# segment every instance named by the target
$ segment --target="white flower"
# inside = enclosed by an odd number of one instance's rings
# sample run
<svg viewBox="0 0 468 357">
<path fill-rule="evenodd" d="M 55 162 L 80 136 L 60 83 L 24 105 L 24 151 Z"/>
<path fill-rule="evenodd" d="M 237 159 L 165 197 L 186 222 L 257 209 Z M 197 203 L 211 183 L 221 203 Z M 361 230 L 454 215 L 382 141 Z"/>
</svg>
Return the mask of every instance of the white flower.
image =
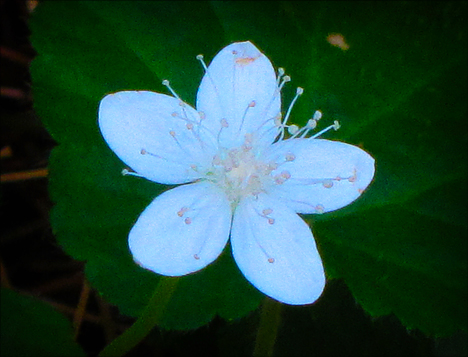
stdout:
<svg viewBox="0 0 468 357">
<path fill-rule="evenodd" d="M 325 283 L 324 268 L 310 229 L 297 213 L 324 213 L 339 209 L 357 199 L 374 177 L 374 160 L 369 154 L 354 146 L 339 142 L 317 139 L 324 131 L 339 127 L 337 122 L 311 137 L 306 136 L 316 125 L 322 114 L 318 111 L 303 129 L 287 123 L 292 106 L 302 91 L 300 87 L 283 120 L 281 113 L 280 90 L 289 79 L 281 68 L 276 75 L 269 60 L 250 42 L 232 43 L 219 52 L 207 68 L 201 55 L 197 57 L 206 70 L 198 91 L 196 110 L 181 100 L 167 82 L 163 82 L 174 96 L 145 91 L 124 91 L 108 95 L 100 101 L 99 126 L 105 140 L 118 157 L 133 170 L 126 173 L 164 184 L 186 184 L 164 192 L 143 211 L 129 234 L 129 246 L 135 260 L 143 267 L 162 275 L 179 276 L 196 272 L 211 263 L 220 255 L 230 236 L 234 259 L 245 277 L 258 289 L 276 300 L 289 304 L 306 304 L 314 302 L 322 293 Z"/>
</svg>

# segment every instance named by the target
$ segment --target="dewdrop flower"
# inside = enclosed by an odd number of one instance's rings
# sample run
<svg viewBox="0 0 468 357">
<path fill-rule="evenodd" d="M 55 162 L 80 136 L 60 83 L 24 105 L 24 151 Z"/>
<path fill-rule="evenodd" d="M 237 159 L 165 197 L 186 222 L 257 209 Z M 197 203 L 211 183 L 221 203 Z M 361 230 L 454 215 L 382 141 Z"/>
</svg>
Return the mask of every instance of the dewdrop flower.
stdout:
<svg viewBox="0 0 468 357">
<path fill-rule="evenodd" d="M 360 148 L 340 142 L 318 139 L 325 132 L 339 127 L 338 121 L 310 137 L 322 115 L 318 110 L 304 128 L 287 124 L 293 105 L 303 91 L 300 87 L 283 118 L 281 111 L 281 89 L 290 79 L 281 67 L 276 74 L 268 58 L 249 42 L 232 43 L 220 51 L 207 67 L 201 55 L 196 56 L 206 71 L 197 93 L 196 109 L 184 102 L 171 87 L 168 81 L 163 82 L 173 96 L 146 91 L 124 91 L 108 95 L 102 99 L 99 109 L 99 127 L 106 142 L 114 152 L 131 170 L 124 170 L 124 174 L 138 176 L 163 184 L 183 184 L 161 194 L 142 212 L 129 234 L 129 248 L 136 262 L 145 268 L 162 275 L 180 276 L 196 272 L 214 261 L 221 254 L 230 236 L 234 259 L 247 280 L 268 296 L 288 304 L 310 304 L 322 294 L 325 283 L 324 269 L 311 230 L 297 213 L 326 213 L 350 204 L 366 189 L 374 176 L 374 159 Z"/>
</svg>

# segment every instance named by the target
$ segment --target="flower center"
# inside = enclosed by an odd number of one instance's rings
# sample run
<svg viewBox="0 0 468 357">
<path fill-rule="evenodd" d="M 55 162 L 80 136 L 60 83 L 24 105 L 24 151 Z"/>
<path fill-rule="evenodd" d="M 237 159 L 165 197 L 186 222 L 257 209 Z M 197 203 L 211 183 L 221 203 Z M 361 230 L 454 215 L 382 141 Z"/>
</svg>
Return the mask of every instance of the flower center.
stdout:
<svg viewBox="0 0 468 357">
<path fill-rule="evenodd" d="M 240 147 L 232 149 L 221 148 L 217 154 L 213 157 L 212 166 L 206 174 L 206 178 L 222 188 L 233 206 L 237 205 L 241 198 L 251 195 L 256 196 L 267 189 L 270 184 L 274 184 L 274 180 L 270 175 L 272 171 L 276 169 L 277 165 L 270 163 L 266 163 L 259 159 L 253 149 L 251 141 L 251 135 L 246 134 L 244 143 Z"/>
</svg>

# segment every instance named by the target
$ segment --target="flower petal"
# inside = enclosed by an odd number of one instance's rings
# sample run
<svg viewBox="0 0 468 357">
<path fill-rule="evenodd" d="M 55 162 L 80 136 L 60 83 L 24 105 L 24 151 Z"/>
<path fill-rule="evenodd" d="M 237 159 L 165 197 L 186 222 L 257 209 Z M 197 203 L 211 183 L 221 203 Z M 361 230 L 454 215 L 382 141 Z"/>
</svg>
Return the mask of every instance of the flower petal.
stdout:
<svg viewBox="0 0 468 357">
<path fill-rule="evenodd" d="M 274 139 L 277 133 L 274 123 L 274 119 L 281 111 L 281 100 L 276 81 L 276 74 L 268 58 L 264 55 L 250 42 L 240 42 L 231 44 L 219 52 L 211 62 L 198 90 L 197 101 L 197 109 L 205 114 L 206 118 L 204 124 L 217 136 L 219 132 L 220 143 L 227 148 L 236 147 L 244 143 L 244 138 L 247 133 L 256 134 L 259 142 L 270 144 Z M 220 123 L 224 119 L 224 128 Z"/>
<path fill-rule="evenodd" d="M 130 232 L 129 237 L 129 246 L 135 261 L 145 268 L 162 275 L 173 276 L 185 275 L 200 270 L 212 262 L 220 255 L 228 240 L 231 221 L 231 212 L 230 205 L 224 194 L 215 186 L 207 182 L 201 182 L 174 188 L 158 196 L 144 211 L 140 216 Z"/>
<path fill-rule="evenodd" d="M 196 132 L 187 128 L 188 120 L 199 120 L 198 113 L 188 105 L 181 105 L 178 99 L 162 94 L 145 91 L 125 91 L 108 95 L 101 100 L 99 111 L 99 126 L 104 139 L 119 158 L 139 174 L 153 181 L 166 184 L 173 184 L 190 182 L 200 177 L 192 165 L 209 164 L 206 160 L 212 157 L 204 152 L 210 149 L 203 146 L 197 138 Z"/>
<path fill-rule="evenodd" d="M 307 224 L 295 213 L 280 202 L 262 193 L 256 200 L 253 196 L 245 199 L 239 204 L 235 212 L 231 235 L 231 241 L 234 258 L 243 274 L 255 287 L 267 295 L 281 302 L 294 305 L 314 303 L 322 293 L 325 283 L 325 278 L 322 263 L 311 231 Z"/>
<path fill-rule="evenodd" d="M 355 146 L 336 141 L 317 139 L 293 139 L 273 144 L 267 158 L 276 162 L 281 161 L 281 157 L 287 154 L 292 155 L 295 160 L 283 162 L 273 174 L 274 175 L 286 170 L 290 174 L 290 178 L 280 185 L 276 185 L 271 191 L 272 195 L 282 200 L 298 213 L 320 213 L 332 211 L 344 207 L 357 199 L 371 182 L 375 171 L 373 158 L 365 151 Z"/>
</svg>

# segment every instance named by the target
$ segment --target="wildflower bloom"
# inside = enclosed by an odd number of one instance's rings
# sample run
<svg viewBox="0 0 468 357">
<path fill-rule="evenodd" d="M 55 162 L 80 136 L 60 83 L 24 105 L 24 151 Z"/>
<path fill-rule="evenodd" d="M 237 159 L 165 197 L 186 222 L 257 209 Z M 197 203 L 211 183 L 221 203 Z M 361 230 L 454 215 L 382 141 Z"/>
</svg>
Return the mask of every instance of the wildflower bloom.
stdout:
<svg viewBox="0 0 468 357">
<path fill-rule="evenodd" d="M 290 79 L 280 67 L 277 75 L 268 59 L 251 42 L 232 43 L 219 52 L 207 68 L 201 55 L 197 57 L 206 71 L 197 94 L 196 110 L 180 99 L 167 81 L 163 81 L 173 96 L 146 91 L 124 91 L 108 95 L 102 99 L 99 109 L 99 126 L 105 140 L 118 157 L 132 169 L 123 172 L 163 184 L 185 184 L 162 193 L 144 210 L 129 233 L 129 246 L 135 260 L 143 267 L 162 275 L 180 276 L 196 272 L 214 261 L 221 254 L 230 236 L 234 259 L 245 277 L 258 289 L 276 300 L 290 304 L 306 304 L 314 302 L 322 293 L 325 283 L 324 269 L 311 230 L 297 213 L 326 213 L 340 208 L 354 201 L 370 183 L 374 174 L 374 160 L 369 154 L 357 147 L 340 142 L 317 139 L 325 131 L 338 128 L 337 122 L 312 136 L 307 137 L 322 115 L 318 110 L 303 129 L 287 123 L 293 104 L 302 92 L 301 87 L 283 118 L 281 111 L 280 90 Z"/>
</svg>

